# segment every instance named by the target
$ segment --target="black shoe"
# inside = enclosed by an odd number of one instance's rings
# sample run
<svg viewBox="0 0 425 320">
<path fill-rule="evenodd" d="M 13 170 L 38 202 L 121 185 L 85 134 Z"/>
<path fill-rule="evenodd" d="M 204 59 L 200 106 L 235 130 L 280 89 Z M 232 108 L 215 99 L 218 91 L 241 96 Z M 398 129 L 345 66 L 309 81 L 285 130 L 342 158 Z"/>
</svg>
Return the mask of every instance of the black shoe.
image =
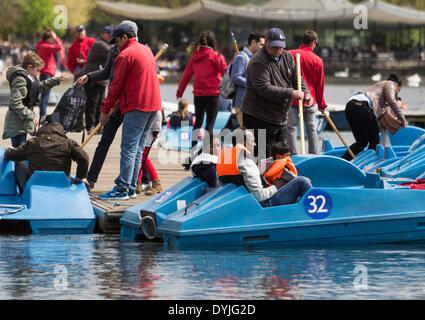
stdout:
<svg viewBox="0 0 425 320">
<path fill-rule="evenodd" d="M 192 162 L 190 157 L 188 157 L 183 161 L 182 166 L 183 166 L 185 170 L 189 170 Z"/>
<path fill-rule="evenodd" d="M 89 192 L 94 188 L 95 182 L 88 180 L 88 185 L 86 185 L 87 191 Z"/>
</svg>

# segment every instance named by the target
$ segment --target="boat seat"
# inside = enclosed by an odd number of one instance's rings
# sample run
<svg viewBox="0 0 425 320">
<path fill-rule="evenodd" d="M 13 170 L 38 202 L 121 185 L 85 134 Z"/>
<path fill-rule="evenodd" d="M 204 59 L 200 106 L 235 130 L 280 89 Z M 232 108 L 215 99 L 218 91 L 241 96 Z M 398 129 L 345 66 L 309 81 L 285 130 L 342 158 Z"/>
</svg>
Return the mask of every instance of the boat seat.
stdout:
<svg viewBox="0 0 425 320">
<path fill-rule="evenodd" d="M 71 185 L 66 174 L 62 171 L 34 171 L 33 173 L 26 183 L 22 194 L 23 202 L 27 204 L 28 207 L 30 207 L 31 201 L 31 189 L 36 186 L 37 187 L 46 187 L 54 189 L 63 188 L 70 188 Z"/>
<path fill-rule="evenodd" d="M 313 156 L 304 156 L 304 160 L 296 159 L 299 161 L 294 161 L 299 175 L 310 178 L 314 187 L 360 188 L 364 188 L 365 179 L 365 175 L 358 167 L 343 159 L 330 156 L 321 156 L 315 155 Z"/>
<path fill-rule="evenodd" d="M 411 145 L 419 138 L 425 134 L 425 130 L 422 128 L 417 127 L 413 126 L 406 126 L 405 128 L 401 128 L 393 135 L 389 134 L 390 142 L 391 140 L 391 145 L 395 146 L 398 145 Z"/>
<path fill-rule="evenodd" d="M 6 150 L 6 148 L 2 148 L 0 151 L 0 195 L 15 195 L 17 192 L 17 187 L 15 177 L 15 161 L 10 161 L 4 158 L 4 153 Z"/>
</svg>

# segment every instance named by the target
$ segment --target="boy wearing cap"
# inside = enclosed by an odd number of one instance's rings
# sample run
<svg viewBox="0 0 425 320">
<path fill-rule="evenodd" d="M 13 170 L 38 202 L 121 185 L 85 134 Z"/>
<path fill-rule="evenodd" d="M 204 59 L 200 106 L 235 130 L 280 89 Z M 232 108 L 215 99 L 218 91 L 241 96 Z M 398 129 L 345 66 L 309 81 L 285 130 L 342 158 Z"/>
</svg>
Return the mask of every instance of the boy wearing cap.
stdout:
<svg viewBox="0 0 425 320">
<path fill-rule="evenodd" d="M 285 50 L 286 44 L 285 36 L 282 30 L 278 28 L 272 28 L 267 33 L 264 47 L 256 53 L 250 61 L 247 70 L 247 74 L 246 89 L 242 104 L 243 120 L 245 128 L 249 129 L 253 129 L 257 140 L 257 146 L 255 152 L 260 160 L 271 156 L 271 147 L 274 142 L 284 142 L 284 126 L 287 121 L 289 109 L 293 99 L 303 99 L 309 106 L 313 101 L 306 85 L 301 76 L 302 90 L 298 90 L 296 66 L 295 62 L 291 54 Z M 266 146 L 262 145 L 258 139 L 258 129 L 266 129 Z"/>
<path fill-rule="evenodd" d="M 109 113 L 118 99 L 120 109 L 124 117 L 122 131 L 120 173 L 115 180 L 115 187 L 110 191 L 98 197 L 108 199 L 116 199 L 125 200 L 136 196 L 137 180 L 143 152 L 146 140 L 157 111 L 161 111 L 161 100 L 159 84 L 157 77 L 157 69 L 154 57 L 150 49 L 138 42 L 133 30 L 128 24 L 121 24 L 114 28 L 111 42 L 121 49 L 114 63 L 114 78 L 109 87 L 107 97 L 102 102 L 100 121 L 103 126 L 109 121 Z"/>
<path fill-rule="evenodd" d="M 87 61 L 78 77 L 91 72 L 96 71 L 104 67 L 107 59 L 110 48 L 109 41 L 111 40 L 112 32 L 112 27 L 108 26 L 105 26 L 102 32 L 91 47 L 87 57 Z M 83 86 L 87 95 L 87 101 L 85 111 L 85 126 L 88 133 L 90 133 L 97 124 L 100 116 L 100 105 L 108 80 L 105 80 L 87 83 Z"/>
<path fill-rule="evenodd" d="M 79 25 L 75 28 L 76 34 L 76 39 L 71 45 L 68 51 L 67 66 L 70 71 L 74 74 L 74 76 L 78 74 L 82 69 L 85 65 L 89 50 L 95 41 L 97 39 L 86 36 L 86 30 L 83 25 Z"/>
</svg>

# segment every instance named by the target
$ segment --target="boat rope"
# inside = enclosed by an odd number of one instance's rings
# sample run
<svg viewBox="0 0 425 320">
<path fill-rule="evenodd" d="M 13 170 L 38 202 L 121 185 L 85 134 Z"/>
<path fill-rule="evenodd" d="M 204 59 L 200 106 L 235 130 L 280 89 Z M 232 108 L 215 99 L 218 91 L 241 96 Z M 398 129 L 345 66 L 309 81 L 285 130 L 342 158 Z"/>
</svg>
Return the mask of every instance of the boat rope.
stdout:
<svg viewBox="0 0 425 320">
<path fill-rule="evenodd" d="M 147 239 L 151 240 L 155 238 L 156 234 L 156 224 L 155 220 L 152 216 L 148 215 L 146 215 L 142 218 L 140 218 L 140 227 L 143 233 Z"/>
<path fill-rule="evenodd" d="M 1 205 L 0 203 L 0 208 L 5 208 L 1 213 L 0 211 L 0 216 L 12 214 L 16 213 L 25 209 L 25 206 L 21 205 L 2 204 Z M 12 210 L 8 209 L 11 208 L 12 208 Z"/>
<path fill-rule="evenodd" d="M 397 171 L 399 171 L 402 164 L 406 163 L 409 164 L 413 161 L 412 160 L 408 161 L 406 158 L 405 160 L 400 162 L 398 166 Z"/>
</svg>

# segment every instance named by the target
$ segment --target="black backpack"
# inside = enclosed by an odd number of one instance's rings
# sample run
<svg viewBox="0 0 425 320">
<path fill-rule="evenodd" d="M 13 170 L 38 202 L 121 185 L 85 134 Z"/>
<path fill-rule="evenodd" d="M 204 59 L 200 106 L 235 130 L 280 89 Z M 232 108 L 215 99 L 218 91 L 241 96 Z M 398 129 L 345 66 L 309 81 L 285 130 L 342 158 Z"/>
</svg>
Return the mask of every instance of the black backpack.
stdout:
<svg viewBox="0 0 425 320">
<path fill-rule="evenodd" d="M 64 94 L 60 100 L 53 113 L 45 118 L 47 123 L 56 122 L 60 123 L 64 128 L 65 132 L 80 132 L 84 130 L 83 116 L 87 100 L 87 95 L 81 87 L 72 87 L 67 90 Z"/>
</svg>

